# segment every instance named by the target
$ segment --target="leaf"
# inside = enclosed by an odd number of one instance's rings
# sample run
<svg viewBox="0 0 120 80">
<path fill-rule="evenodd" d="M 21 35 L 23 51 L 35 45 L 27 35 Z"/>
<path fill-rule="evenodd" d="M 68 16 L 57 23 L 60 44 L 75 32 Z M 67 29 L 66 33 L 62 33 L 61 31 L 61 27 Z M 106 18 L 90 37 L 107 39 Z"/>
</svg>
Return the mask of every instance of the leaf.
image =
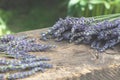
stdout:
<svg viewBox="0 0 120 80">
<path fill-rule="evenodd" d="M 80 0 L 80 5 L 82 6 L 86 6 L 87 5 L 87 1 L 85 0 Z"/>
<path fill-rule="evenodd" d="M 109 3 L 104 0 L 90 0 L 90 2 L 88 3 L 95 4 L 104 4 L 106 8 L 106 9 L 110 9 L 110 3 Z"/>
<path fill-rule="evenodd" d="M 100 4 L 105 2 L 105 0 L 90 0 L 89 3 L 94 4 Z"/>
<path fill-rule="evenodd" d="M 104 2 L 104 4 L 106 8 L 106 9 L 110 9 L 110 4 L 108 2 Z"/>
<path fill-rule="evenodd" d="M 92 10 L 94 6 L 91 4 L 88 5 L 89 10 Z"/>
<path fill-rule="evenodd" d="M 68 4 L 68 7 L 71 7 L 78 3 L 79 3 L 80 0 L 70 0 Z"/>
<path fill-rule="evenodd" d="M 74 14 L 76 10 L 77 4 L 81 1 L 79 0 L 69 0 L 68 7 L 68 15 L 70 15 L 70 16 Z"/>
<path fill-rule="evenodd" d="M 85 7 L 81 7 L 81 10 L 84 11 L 85 11 Z"/>
</svg>

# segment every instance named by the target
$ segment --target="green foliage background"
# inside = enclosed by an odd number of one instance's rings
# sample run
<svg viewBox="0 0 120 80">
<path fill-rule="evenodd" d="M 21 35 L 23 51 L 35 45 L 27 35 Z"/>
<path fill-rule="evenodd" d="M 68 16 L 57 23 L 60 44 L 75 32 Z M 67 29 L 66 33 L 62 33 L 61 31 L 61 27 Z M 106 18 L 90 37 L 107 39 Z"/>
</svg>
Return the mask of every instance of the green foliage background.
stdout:
<svg viewBox="0 0 120 80">
<path fill-rule="evenodd" d="M 0 35 L 14 33 L 29 30 L 38 29 L 47 27 L 51 27 L 58 19 L 59 17 L 72 16 L 78 17 L 85 16 L 94 16 L 107 14 L 118 13 L 120 12 L 120 0 L 0 0 Z"/>
<path fill-rule="evenodd" d="M 108 14 L 116 13 L 120 12 L 120 7 L 119 3 L 120 5 L 120 0 L 69 0 L 68 5 L 68 14 L 71 16 L 80 16 L 78 17 L 83 16 L 94 16 Z"/>
</svg>

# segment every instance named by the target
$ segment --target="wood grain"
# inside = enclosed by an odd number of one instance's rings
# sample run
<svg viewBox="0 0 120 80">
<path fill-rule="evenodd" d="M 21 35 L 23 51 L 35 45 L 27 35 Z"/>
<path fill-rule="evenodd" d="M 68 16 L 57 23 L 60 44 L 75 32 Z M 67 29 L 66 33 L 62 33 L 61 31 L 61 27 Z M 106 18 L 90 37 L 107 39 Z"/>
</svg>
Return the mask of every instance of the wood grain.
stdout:
<svg viewBox="0 0 120 80">
<path fill-rule="evenodd" d="M 54 67 L 52 69 L 46 70 L 47 71 L 43 73 L 39 72 L 34 75 L 23 79 L 18 79 L 21 80 L 120 80 L 120 67 L 119 69 L 120 61 L 120 50 L 119 52 L 120 47 L 118 46 L 115 48 L 111 50 L 107 50 L 106 52 L 99 55 L 100 56 L 99 59 L 95 59 L 95 54 L 96 54 L 95 50 L 91 49 L 89 45 L 74 45 L 73 43 L 69 43 L 65 41 L 61 42 L 56 42 L 53 40 L 49 40 L 46 42 L 40 40 L 40 33 L 47 30 L 48 29 L 39 29 L 41 30 L 36 30 L 24 32 L 18 33 L 15 35 L 28 35 L 31 37 L 36 38 L 38 43 L 49 44 L 57 45 L 57 48 L 50 50 L 49 50 L 45 52 L 38 52 L 30 53 L 38 56 L 46 56 L 50 58 L 52 58 L 51 59 L 50 63 L 53 64 Z"/>
</svg>

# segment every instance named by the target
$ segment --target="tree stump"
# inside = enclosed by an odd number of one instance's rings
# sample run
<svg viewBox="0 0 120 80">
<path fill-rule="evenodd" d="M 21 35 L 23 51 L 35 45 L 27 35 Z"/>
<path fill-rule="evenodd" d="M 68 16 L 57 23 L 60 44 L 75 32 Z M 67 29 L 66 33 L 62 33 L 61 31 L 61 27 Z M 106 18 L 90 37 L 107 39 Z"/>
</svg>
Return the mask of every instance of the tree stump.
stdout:
<svg viewBox="0 0 120 80">
<path fill-rule="evenodd" d="M 96 52 L 95 50 L 91 49 L 89 45 L 85 45 L 81 44 L 80 45 L 76 45 L 73 43 L 68 43 L 67 41 L 57 42 L 53 41 L 55 40 L 41 41 L 40 38 L 40 33 L 45 31 L 48 29 L 39 29 L 41 30 L 37 30 L 29 31 L 25 32 L 17 33 L 17 35 L 26 35 L 26 34 L 31 37 L 36 38 L 38 43 L 51 44 L 56 45 L 57 47 L 51 50 L 50 50 L 43 52 L 36 52 L 30 53 L 38 56 L 45 56 L 51 58 L 51 59 L 50 63 L 53 64 L 53 68 L 51 69 L 46 70 L 44 73 L 38 72 L 36 74 L 29 77 L 22 79 L 18 79 L 21 80 L 120 80 L 120 46 L 118 46 L 112 49 L 107 50 L 105 53 L 101 53 L 100 52 L 99 57 L 97 60 L 95 56 Z"/>
</svg>

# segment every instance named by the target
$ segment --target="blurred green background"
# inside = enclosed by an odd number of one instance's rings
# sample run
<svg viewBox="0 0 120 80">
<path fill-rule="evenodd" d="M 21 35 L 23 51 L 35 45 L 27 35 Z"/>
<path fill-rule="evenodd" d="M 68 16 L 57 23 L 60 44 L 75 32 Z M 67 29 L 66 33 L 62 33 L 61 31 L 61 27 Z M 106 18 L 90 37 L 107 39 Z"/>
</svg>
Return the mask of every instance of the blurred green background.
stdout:
<svg viewBox="0 0 120 80">
<path fill-rule="evenodd" d="M 107 14 L 118 13 L 120 12 L 120 0 L 0 0 L 0 35 L 13 33 L 30 30 L 38 29 L 47 27 L 51 27 L 60 17 L 64 18 L 66 16 L 72 16 L 77 17 L 86 16 L 84 17 L 90 16 L 94 16 Z"/>
</svg>

